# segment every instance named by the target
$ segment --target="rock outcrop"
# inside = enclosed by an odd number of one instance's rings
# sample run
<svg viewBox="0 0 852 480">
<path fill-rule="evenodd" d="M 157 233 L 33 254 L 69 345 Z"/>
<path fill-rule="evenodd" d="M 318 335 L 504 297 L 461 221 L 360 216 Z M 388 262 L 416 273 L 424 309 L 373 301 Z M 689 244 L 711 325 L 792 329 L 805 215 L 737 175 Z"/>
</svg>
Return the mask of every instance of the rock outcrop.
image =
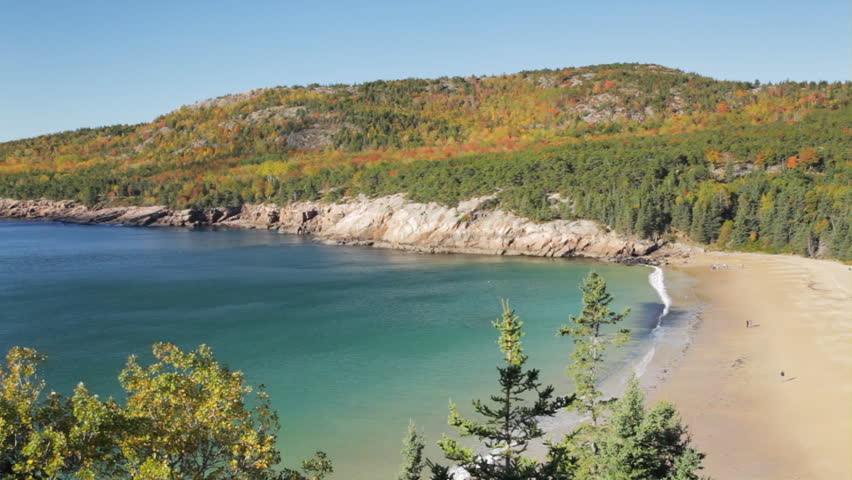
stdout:
<svg viewBox="0 0 852 480">
<path fill-rule="evenodd" d="M 619 234 L 588 220 L 558 220 L 546 222 L 535 222 L 501 210 L 484 208 L 489 197 L 470 199 L 452 207 L 431 203 L 408 202 L 402 194 L 371 199 L 361 196 L 341 203 L 303 202 L 282 206 L 267 204 L 247 204 L 240 207 L 225 207 L 202 209 L 171 210 L 163 206 L 90 208 L 72 201 L 0 199 L 0 217 L 22 219 L 37 219 L 90 224 L 104 223 L 143 226 L 200 227 L 209 226 L 268 229 L 295 234 L 310 234 L 322 242 L 345 245 L 366 245 L 433 253 L 463 253 L 560 257 L 580 256 L 605 260 L 622 261 L 658 262 L 666 254 L 659 251 L 661 243 Z"/>
</svg>

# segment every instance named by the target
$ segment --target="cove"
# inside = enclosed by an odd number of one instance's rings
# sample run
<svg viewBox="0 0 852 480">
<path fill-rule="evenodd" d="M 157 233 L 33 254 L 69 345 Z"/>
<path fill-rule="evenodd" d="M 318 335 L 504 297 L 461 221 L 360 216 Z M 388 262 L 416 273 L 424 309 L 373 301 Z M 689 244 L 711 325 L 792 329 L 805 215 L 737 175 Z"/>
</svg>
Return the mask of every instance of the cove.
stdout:
<svg viewBox="0 0 852 480">
<path fill-rule="evenodd" d="M 525 323 L 524 348 L 545 382 L 566 393 L 569 383 L 563 372 L 570 355 L 570 342 L 555 335 L 559 326 L 580 310 L 579 282 L 591 268 L 606 277 L 615 300 L 613 309 L 632 308 L 625 327 L 633 330 L 633 339 L 612 356 L 612 370 L 638 360 L 664 306 L 648 281 L 649 269 L 562 259 L 417 254 L 360 247 L 339 247 L 316 244 L 305 238 L 264 231 L 207 231 L 0 221 L 0 350 L 16 345 L 33 347 L 50 357 L 43 370 L 50 388 L 67 395 L 78 381 L 84 381 L 92 392 L 121 399 L 117 375 L 130 353 L 148 361 L 151 343 L 166 340 L 189 350 L 203 343 L 211 346 L 218 360 L 246 374 L 251 385 L 264 384 L 281 419 L 280 446 L 286 465 L 293 466 L 319 449 L 327 452 L 335 465 L 334 478 L 392 478 L 399 462 L 400 441 L 410 418 L 427 434 L 428 456 L 436 456 L 435 442 L 442 433 L 454 434 L 446 424 L 448 400 L 453 399 L 465 414 L 472 398 L 486 398 L 496 387 L 496 366 L 500 358 L 491 322 L 500 315 L 500 299 L 507 298 Z"/>
</svg>

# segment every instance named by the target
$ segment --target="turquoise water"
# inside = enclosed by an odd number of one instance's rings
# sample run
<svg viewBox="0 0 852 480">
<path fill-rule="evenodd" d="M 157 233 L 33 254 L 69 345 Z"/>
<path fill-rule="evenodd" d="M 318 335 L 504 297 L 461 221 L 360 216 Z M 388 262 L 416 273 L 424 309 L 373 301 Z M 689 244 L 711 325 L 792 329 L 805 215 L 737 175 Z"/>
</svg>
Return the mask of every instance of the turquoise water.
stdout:
<svg viewBox="0 0 852 480">
<path fill-rule="evenodd" d="M 525 323 L 525 346 L 531 365 L 542 370 L 542 377 L 564 393 L 568 383 L 563 372 L 571 349 L 567 340 L 555 337 L 556 329 L 580 308 L 578 284 L 591 268 L 606 276 L 618 308 L 629 306 L 634 310 L 626 325 L 634 330 L 634 340 L 618 354 L 619 361 L 633 361 L 662 307 L 648 280 L 649 269 L 563 260 L 452 255 L 425 255 L 375 249 L 318 245 L 303 238 L 262 231 L 196 231 L 0 221 L 0 348 L 4 352 L 12 345 L 33 346 L 49 356 L 44 372 L 50 387 L 65 395 L 80 380 L 96 393 L 120 397 L 117 376 L 128 354 L 145 356 L 154 341 L 169 341 L 188 349 L 203 343 L 210 345 L 220 361 L 245 372 L 251 384 L 265 383 L 282 421 L 281 447 L 285 463 L 292 466 L 321 448 L 335 461 L 335 479 L 392 478 L 399 462 L 400 440 L 411 418 L 426 431 L 431 456 L 441 432 L 452 433 L 445 423 L 450 397 L 465 409 L 471 398 L 484 398 L 494 390 L 499 356 L 491 323 L 500 313 L 499 299 L 508 298 Z"/>
</svg>

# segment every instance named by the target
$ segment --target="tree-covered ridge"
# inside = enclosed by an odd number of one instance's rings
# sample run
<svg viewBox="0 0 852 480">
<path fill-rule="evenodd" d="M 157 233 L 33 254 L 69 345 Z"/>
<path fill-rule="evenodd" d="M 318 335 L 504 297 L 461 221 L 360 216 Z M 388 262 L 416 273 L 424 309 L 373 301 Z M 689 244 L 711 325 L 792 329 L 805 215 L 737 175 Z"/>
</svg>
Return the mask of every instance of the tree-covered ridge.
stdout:
<svg viewBox="0 0 852 480">
<path fill-rule="evenodd" d="M 72 170 L 112 160 L 129 171 L 147 166 L 170 167 L 177 170 L 230 166 L 248 157 L 274 153 L 289 159 L 318 160 L 352 160 L 350 156 L 335 156 L 328 153 L 399 150 L 381 158 L 422 158 L 424 152 L 407 150 L 422 147 L 456 146 L 453 156 L 470 151 L 489 151 L 515 144 L 591 137 L 605 134 L 676 133 L 706 128 L 723 120 L 736 124 L 762 124 L 780 121 L 798 121 L 804 113 L 817 108 L 833 108 L 848 103 L 849 84 L 784 83 L 777 85 L 720 81 L 653 65 L 618 64 L 487 77 L 459 77 L 430 80 L 413 79 L 371 82 L 353 86 L 275 87 L 207 100 L 178 109 L 147 124 L 86 129 L 0 144 L 4 172 L 33 169 Z"/>
<path fill-rule="evenodd" d="M 784 83 L 772 85 L 719 81 L 654 65 L 618 64 L 493 76 L 371 82 L 354 86 L 275 87 L 207 100 L 178 109 L 147 124 L 86 129 L 0 144 L 0 195 L 17 198 L 77 199 L 87 204 L 163 204 L 178 208 L 339 198 L 360 193 L 371 195 L 406 192 L 412 200 L 452 203 L 469 196 L 499 192 L 500 206 L 536 219 L 591 218 L 620 231 L 649 236 L 680 233 L 698 242 L 730 247 L 850 258 L 850 155 L 852 115 L 848 83 Z"/>
</svg>

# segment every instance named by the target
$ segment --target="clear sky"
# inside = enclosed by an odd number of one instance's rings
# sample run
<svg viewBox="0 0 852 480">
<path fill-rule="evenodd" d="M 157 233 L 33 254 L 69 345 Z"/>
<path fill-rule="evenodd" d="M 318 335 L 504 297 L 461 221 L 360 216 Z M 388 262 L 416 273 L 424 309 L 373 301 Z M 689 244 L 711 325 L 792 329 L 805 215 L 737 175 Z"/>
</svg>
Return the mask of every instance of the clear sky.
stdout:
<svg viewBox="0 0 852 480">
<path fill-rule="evenodd" d="M 746 0 L 518 1 L 440 0 L 402 1 L 181 1 L 80 1 L 0 0 L 0 141 L 83 127 L 143 122 L 195 100 L 275 85 L 349 83 L 380 79 L 511 73 L 522 70 L 621 62 L 656 63 L 722 79 L 774 81 L 786 80 L 849 80 L 852 57 L 852 10 L 849 0 Z"/>
</svg>

